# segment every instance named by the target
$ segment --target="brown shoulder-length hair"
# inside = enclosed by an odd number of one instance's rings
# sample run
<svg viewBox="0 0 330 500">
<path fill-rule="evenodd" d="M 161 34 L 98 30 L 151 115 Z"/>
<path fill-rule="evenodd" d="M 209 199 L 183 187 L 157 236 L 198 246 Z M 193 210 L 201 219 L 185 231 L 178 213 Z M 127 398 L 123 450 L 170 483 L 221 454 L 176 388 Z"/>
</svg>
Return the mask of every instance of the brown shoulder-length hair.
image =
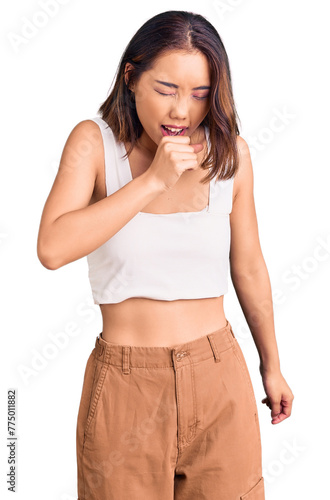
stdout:
<svg viewBox="0 0 330 500">
<path fill-rule="evenodd" d="M 134 95 L 129 88 L 131 82 L 139 80 L 142 73 L 150 69 L 157 58 L 172 50 L 183 50 L 189 53 L 199 51 L 205 55 L 209 63 L 211 77 L 210 110 L 200 125 L 208 126 L 210 139 L 210 151 L 201 164 L 202 169 L 210 169 L 209 174 L 203 178 L 201 182 L 207 182 L 217 175 L 219 180 L 232 178 L 238 168 L 238 160 L 237 137 L 239 131 L 237 123 L 239 119 L 234 102 L 228 57 L 221 39 L 217 31 L 209 21 L 201 15 L 190 12 L 170 10 L 156 15 L 144 23 L 129 42 L 124 52 L 117 68 L 115 84 L 110 94 L 97 111 L 112 130 L 117 141 L 130 142 L 130 149 L 124 156 L 128 157 L 133 149 L 135 143 L 141 135 L 143 128 L 137 114 L 134 99 Z M 129 71 L 129 80 L 126 85 L 124 72 L 126 63 L 130 63 L 135 68 Z"/>
</svg>

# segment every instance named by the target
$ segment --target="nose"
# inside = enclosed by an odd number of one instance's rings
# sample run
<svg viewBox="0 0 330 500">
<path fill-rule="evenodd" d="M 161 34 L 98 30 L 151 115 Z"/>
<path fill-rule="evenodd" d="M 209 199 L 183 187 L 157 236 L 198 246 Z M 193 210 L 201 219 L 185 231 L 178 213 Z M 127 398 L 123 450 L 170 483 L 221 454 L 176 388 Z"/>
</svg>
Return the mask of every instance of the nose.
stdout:
<svg viewBox="0 0 330 500">
<path fill-rule="evenodd" d="M 179 120 L 181 120 L 185 119 L 188 115 L 189 106 L 188 105 L 188 99 L 176 97 L 171 103 L 171 109 L 170 114 L 171 118 Z"/>
</svg>

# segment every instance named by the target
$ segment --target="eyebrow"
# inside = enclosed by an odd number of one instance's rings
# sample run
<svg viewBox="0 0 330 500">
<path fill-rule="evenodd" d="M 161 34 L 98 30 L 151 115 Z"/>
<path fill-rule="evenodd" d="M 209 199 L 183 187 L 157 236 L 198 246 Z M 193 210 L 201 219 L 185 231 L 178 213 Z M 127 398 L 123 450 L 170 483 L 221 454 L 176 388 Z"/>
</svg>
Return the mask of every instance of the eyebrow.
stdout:
<svg viewBox="0 0 330 500">
<path fill-rule="evenodd" d="M 154 80 L 157 82 L 168 87 L 175 88 L 179 88 L 179 86 L 175 84 L 158 80 Z M 202 90 L 211 89 L 211 87 L 209 86 L 201 86 L 191 89 L 194 90 Z"/>
</svg>

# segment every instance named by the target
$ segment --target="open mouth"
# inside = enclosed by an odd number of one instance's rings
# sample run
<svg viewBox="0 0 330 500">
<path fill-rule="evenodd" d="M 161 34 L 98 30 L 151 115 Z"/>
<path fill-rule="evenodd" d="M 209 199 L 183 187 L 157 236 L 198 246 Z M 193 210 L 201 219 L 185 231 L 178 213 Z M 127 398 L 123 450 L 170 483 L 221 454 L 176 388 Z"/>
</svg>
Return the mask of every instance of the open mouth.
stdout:
<svg viewBox="0 0 330 500">
<path fill-rule="evenodd" d="M 163 125 L 161 125 L 162 130 L 164 134 L 164 135 L 173 136 L 183 135 L 186 128 L 181 129 L 171 128 L 167 127 Z"/>
</svg>

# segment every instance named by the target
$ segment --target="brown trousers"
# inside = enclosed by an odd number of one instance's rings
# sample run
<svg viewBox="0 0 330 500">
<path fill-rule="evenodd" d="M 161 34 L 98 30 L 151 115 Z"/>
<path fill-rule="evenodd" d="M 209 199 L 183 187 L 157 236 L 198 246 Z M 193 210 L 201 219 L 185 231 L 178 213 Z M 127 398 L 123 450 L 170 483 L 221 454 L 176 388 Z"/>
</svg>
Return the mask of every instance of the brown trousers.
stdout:
<svg viewBox="0 0 330 500">
<path fill-rule="evenodd" d="M 87 360 L 78 415 L 76 436 L 78 493 L 79 500 L 265 500 L 261 458 L 262 454 L 258 412 L 253 387 L 242 351 L 228 321 L 225 327 L 189 342 L 169 347 L 141 347 L 115 344 L 104 340 L 101 333 L 96 339 L 95 346 Z"/>
</svg>

